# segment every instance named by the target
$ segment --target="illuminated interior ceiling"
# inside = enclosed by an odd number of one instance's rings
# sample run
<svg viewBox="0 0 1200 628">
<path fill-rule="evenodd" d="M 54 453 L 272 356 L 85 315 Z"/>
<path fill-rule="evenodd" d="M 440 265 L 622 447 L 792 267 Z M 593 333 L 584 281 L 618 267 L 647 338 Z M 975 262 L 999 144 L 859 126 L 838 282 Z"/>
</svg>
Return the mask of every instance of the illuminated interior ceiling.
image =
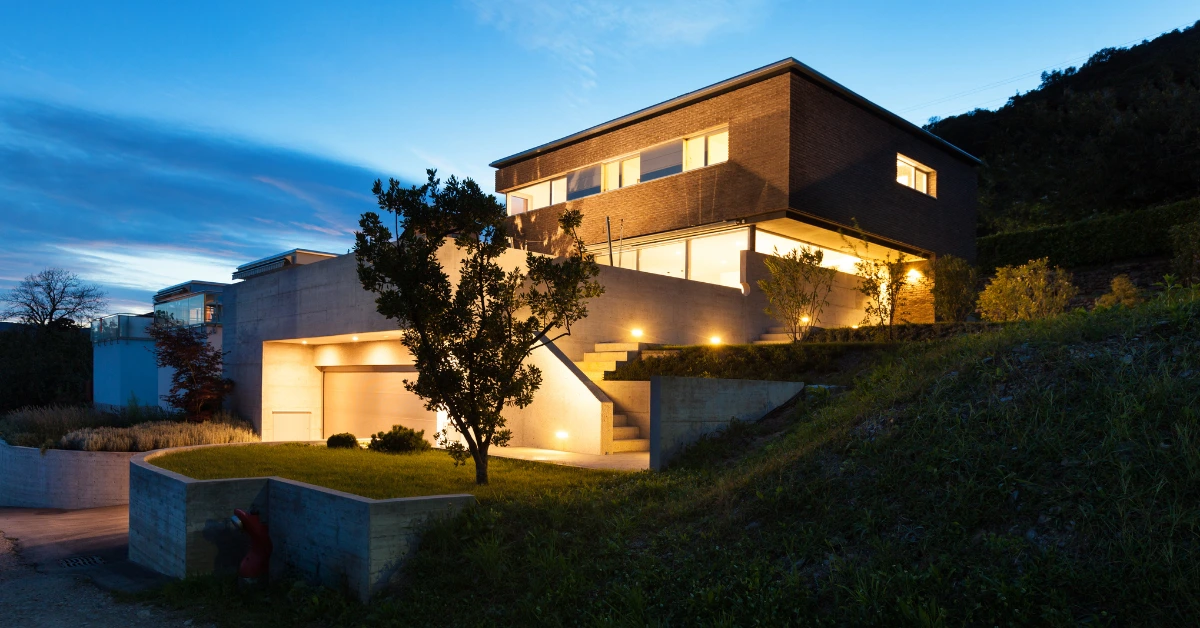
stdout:
<svg viewBox="0 0 1200 628">
<path fill-rule="evenodd" d="M 798 213 L 789 211 L 784 214 L 773 214 L 754 221 L 756 228 L 807 242 L 838 251 L 851 252 L 846 240 L 849 239 L 857 249 L 858 257 L 881 259 L 889 255 L 894 257 L 899 253 L 903 253 L 912 261 L 920 261 L 928 258 L 929 253 L 916 248 L 881 241 L 877 238 L 868 236 L 865 247 L 863 239 L 850 237 L 851 230 L 845 229 L 846 239 L 836 229 L 833 225 L 824 226 L 803 221 L 805 217 Z"/>
<path fill-rule="evenodd" d="M 314 345 L 335 344 L 389 340 L 395 341 L 400 339 L 401 330 L 379 332 L 367 332 L 317 337 L 298 338 L 275 341 L 281 343 Z"/>
</svg>

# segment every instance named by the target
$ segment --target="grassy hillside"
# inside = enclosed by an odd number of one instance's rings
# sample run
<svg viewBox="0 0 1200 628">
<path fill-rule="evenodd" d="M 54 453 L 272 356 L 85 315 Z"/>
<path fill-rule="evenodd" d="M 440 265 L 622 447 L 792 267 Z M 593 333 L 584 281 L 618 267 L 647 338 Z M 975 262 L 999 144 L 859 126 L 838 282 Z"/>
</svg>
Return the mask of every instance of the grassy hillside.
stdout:
<svg viewBox="0 0 1200 628">
<path fill-rule="evenodd" d="M 994 111 L 980 109 L 932 122 L 925 128 L 985 160 L 981 170 L 981 226 L 984 233 L 1063 223 L 1094 215 L 1112 214 L 1200 196 L 1200 120 L 1194 113 L 1200 109 L 1200 28 L 1193 26 L 1126 49 L 1107 48 L 1096 53 L 1082 67 L 1046 73 L 1039 88 L 1013 97 L 1006 105 Z"/>
<path fill-rule="evenodd" d="M 168 590 L 168 600 L 218 600 L 230 617 L 246 611 L 253 620 L 381 625 L 974 625 L 1180 625 L 1193 623 L 1200 602 L 1200 302 L 1167 304 L 1161 300 L 1142 307 L 1081 314 L 940 341 L 911 344 L 886 356 L 850 393 L 765 423 L 738 426 L 694 449 L 666 473 L 619 476 L 608 481 L 487 503 L 428 532 L 396 595 L 360 608 L 303 587 L 276 589 L 265 607 L 258 597 L 226 602 L 227 585 L 190 583 Z"/>
</svg>

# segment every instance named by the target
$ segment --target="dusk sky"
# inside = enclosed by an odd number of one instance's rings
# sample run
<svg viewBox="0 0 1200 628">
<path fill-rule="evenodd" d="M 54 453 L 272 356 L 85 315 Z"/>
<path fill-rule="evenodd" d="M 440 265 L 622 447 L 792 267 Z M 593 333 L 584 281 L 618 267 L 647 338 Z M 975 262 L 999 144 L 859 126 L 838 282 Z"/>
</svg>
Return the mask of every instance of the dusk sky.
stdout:
<svg viewBox="0 0 1200 628">
<path fill-rule="evenodd" d="M 1200 20 L 1196 0 L 1042 2 L 789 2 L 717 0 L 567 2 L 534 0 L 431 2 L 139 2 L 102 3 L 0 0 L 0 290 L 47 266 L 63 266 L 109 290 L 112 311 L 148 311 L 154 290 L 190 279 L 226 281 L 238 264 L 296 247 L 344 253 L 351 247 L 358 214 L 376 208 L 369 188 L 376 177 L 418 181 L 428 166 L 493 187 L 491 161 L 790 56 L 916 123 L 981 107 L 996 108 L 1015 92 L 1036 88 L 1041 71 L 1081 63 L 1098 48 L 1127 45 Z"/>
</svg>

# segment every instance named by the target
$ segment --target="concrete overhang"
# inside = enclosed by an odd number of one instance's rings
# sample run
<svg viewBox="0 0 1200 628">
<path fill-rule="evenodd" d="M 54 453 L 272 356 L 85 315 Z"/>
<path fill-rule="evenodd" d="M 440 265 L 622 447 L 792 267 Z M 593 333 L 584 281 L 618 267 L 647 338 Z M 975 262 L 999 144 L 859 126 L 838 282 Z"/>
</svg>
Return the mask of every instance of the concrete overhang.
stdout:
<svg viewBox="0 0 1200 628">
<path fill-rule="evenodd" d="M 952 155 L 973 165 L 978 165 L 980 160 L 950 143 L 869 100 L 794 58 L 788 58 L 751 71 L 629 114 L 547 143 L 492 162 L 491 167 L 502 168 L 642 121 L 660 115 L 787 73 L 795 73 L 896 126 L 932 143 Z"/>
<path fill-rule="evenodd" d="M 294 265 L 304 265 L 338 257 L 338 254 L 302 249 L 294 249 L 282 253 L 266 257 L 237 267 L 232 276 L 233 280 L 246 279 Z"/>
<path fill-rule="evenodd" d="M 747 217 L 744 222 L 755 225 L 757 229 L 793 238 L 834 250 L 847 251 L 851 248 L 858 248 L 862 242 L 867 244 L 854 253 L 860 257 L 880 259 L 903 252 L 907 256 L 927 259 L 933 256 L 932 252 L 858 229 L 791 208 Z"/>
<path fill-rule="evenodd" d="M 297 338 L 269 341 L 293 344 L 318 345 L 354 343 L 354 342 L 395 341 L 400 339 L 402 330 L 396 330 L 353 333 L 316 337 Z"/>
</svg>

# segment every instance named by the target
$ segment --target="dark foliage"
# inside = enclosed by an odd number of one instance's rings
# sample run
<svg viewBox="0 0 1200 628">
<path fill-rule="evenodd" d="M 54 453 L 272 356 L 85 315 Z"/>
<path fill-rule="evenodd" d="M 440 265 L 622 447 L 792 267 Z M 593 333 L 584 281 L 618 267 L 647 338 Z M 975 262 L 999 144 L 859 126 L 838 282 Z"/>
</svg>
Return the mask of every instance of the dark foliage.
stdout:
<svg viewBox="0 0 1200 628">
<path fill-rule="evenodd" d="M 932 292 L 936 317 L 937 321 L 954 322 L 964 322 L 975 309 L 978 277 L 977 269 L 961 258 L 950 255 L 944 255 L 937 258 L 931 266 Z"/>
<path fill-rule="evenodd" d="M 0 333 L 0 413 L 28 406 L 73 405 L 91 403 L 92 361 L 92 345 L 87 331 L 68 325 L 55 324 L 48 327 L 16 326 Z"/>
<path fill-rule="evenodd" d="M 431 445 L 424 439 L 424 430 L 416 431 L 396 424 L 388 432 L 382 432 L 372 435 L 368 450 L 386 453 L 412 453 L 431 449 Z"/>
<path fill-rule="evenodd" d="M 986 272 L 1001 266 L 1020 265 L 1031 259 L 1047 257 L 1052 264 L 1069 268 L 1168 254 L 1170 250 L 1169 231 L 1173 226 L 1200 218 L 1200 198 L 1120 215 L 1094 217 L 1062 225 L 997 234 L 978 238 L 977 245 L 979 266 Z"/>
<path fill-rule="evenodd" d="M 350 433 L 341 433 L 330 436 L 327 440 L 327 447 L 331 449 L 358 449 L 359 445 L 356 436 Z"/>
<path fill-rule="evenodd" d="M 980 181 L 982 234 L 1063 223 L 1095 215 L 1105 215 L 1200 196 L 1200 87 L 1200 28 L 1194 26 L 1127 49 L 1101 49 L 1081 67 L 1043 74 L 1040 88 L 1015 96 L 997 111 L 979 110 L 930 122 L 928 130 L 984 160 Z"/>
<path fill-rule="evenodd" d="M 668 376 L 785 381 L 804 381 L 840 370 L 844 359 L 852 356 L 856 357 L 892 346 L 882 343 L 790 343 L 771 345 L 688 346 L 675 349 L 676 354 L 658 357 L 648 357 L 623 364 L 605 378 L 611 380 L 649 380 L 651 376 Z"/>
<path fill-rule="evenodd" d="M 1200 221 L 1175 226 L 1170 231 L 1171 242 L 1174 255 L 1172 260 L 1174 269 L 1178 276 L 1185 282 L 1194 284 L 1200 282 Z"/>
<path fill-rule="evenodd" d="M 155 353 L 157 366 L 173 369 L 171 390 L 163 398 L 169 405 L 182 411 L 190 421 L 204 421 L 220 410 L 225 399 L 233 389 L 234 381 L 223 376 L 223 358 L 225 354 L 218 348 L 209 344 L 206 331 L 202 326 L 186 327 L 169 318 L 159 318 L 147 328 L 148 335 L 155 341 Z"/>
</svg>

